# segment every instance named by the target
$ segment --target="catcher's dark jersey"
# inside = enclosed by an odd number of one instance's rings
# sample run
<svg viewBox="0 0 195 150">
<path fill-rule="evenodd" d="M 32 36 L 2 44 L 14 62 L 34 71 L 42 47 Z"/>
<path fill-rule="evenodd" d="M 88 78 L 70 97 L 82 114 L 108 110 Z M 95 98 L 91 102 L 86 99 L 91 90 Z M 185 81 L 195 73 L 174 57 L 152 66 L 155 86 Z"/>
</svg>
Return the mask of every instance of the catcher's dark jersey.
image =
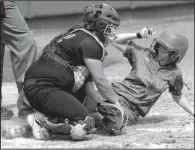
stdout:
<svg viewBox="0 0 195 150">
<path fill-rule="evenodd" d="M 58 48 L 56 52 L 59 56 L 68 60 L 74 64 L 79 65 L 85 65 L 83 58 L 82 57 L 95 59 L 104 61 L 103 60 L 106 54 L 106 52 L 102 43 L 97 37 L 93 35 L 88 31 L 84 29 L 80 28 L 81 29 L 76 29 L 71 32 L 67 35 L 58 40 Z"/>
<path fill-rule="evenodd" d="M 130 41 L 127 48 L 125 53 L 124 54 L 125 57 L 127 57 L 129 61 L 133 68 L 132 69 L 130 73 L 124 80 L 122 83 L 118 82 L 114 83 L 113 84 L 114 89 L 118 95 L 120 95 L 124 97 L 129 101 L 133 103 L 138 106 L 138 107 L 141 111 L 143 117 L 144 116 L 148 113 L 151 108 L 163 92 L 168 88 L 169 88 L 169 92 L 173 94 L 174 95 L 181 95 L 183 84 L 183 80 L 182 75 L 180 71 L 177 67 L 176 65 L 168 68 L 163 68 L 159 66 L 158 62 L 154 60 L 154 58 L 150 56 L 150 50 L 139 46 L 134 43 L 135 42 Z"/>
<path fill-rule="evenodd" d="M 67 36 L 66 34 L 60 38 L 54 46 L 55 48 L 55 53 L 62 58 L 67 61 L 72 65 L 85 65 L 83 57 L 86 58 L 90 58 L 99 60 L 103 60 L 106 52 L 103 45 L 98 39 L 97 37 L 91 34 L 91 33 L 84 29 L 77 29 L 70 32 Z M 25 77 L 25 80 L 30 79 L 41 79 L 46 81 L 50 81 L 55 84 L 55 86 L 65 89 L 72 89 L 72 88 L 74 84 L 74 78 L 73 71 L 69 68 L 71 67 L 65 67 L 60 64 L 54 60 L 52 59 L 48 59 L 44 60 L 40 59 L 31 66 L 28 70 Z"/>
</svg>

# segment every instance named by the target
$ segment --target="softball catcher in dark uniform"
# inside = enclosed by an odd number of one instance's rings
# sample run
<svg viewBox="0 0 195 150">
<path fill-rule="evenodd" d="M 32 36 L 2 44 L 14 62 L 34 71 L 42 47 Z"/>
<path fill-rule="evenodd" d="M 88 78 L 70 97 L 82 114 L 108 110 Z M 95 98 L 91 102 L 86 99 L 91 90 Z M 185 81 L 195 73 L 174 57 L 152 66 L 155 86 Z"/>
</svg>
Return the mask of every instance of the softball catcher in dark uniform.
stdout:
<svg viewBox="0 0 195 150">
<path fill-rule="evenodd" d="M 88 132 L 90 130 L 94 127 L 94 118 L 83 105 L 86 95 L 90 96 L 91 91 L 95 91 L 92 81 L 95 83 L 102 97 L 111 103 L 104 103 L 110 107 L 110 108 L 118 110 L 120 118 L 124 121 L 124 112 L 118 101 L 118 97 L 104 75 L 102 62 L 107 54 L 105 47 L 110 42 L 109 37 L 112 36 L 112 30 L 118 28 L 120 22 L 118 13 L 109 5 L 103 3 L 100 5 L 92 5 L 85 7 L 83 16 L 84 26 L 76 26 L 70 29 L 65 33 L 55 37 L 49 44 L 45 46 L 43 55 L 27 70 L 24 81 L 24 91 L 27 99 L 32 107 L 37 113 L 27 116 L 27 122 L 31 125 L 34 137 L 37 139 L 49 139 L 50 137 L 49 133 L 60 132 L 66 134 L 73 133 L 71 125 L 82 120 L 84 129 Z M 63 124 L 62 128 L 55 124 L 59 123 L 59 122 Z M 50 120 L 57 120 L 55 123 Z M 64 123 L 68 120 L 68 124 Z M 99 96 L 95 99 L 100 99 Z"/>
</svg>

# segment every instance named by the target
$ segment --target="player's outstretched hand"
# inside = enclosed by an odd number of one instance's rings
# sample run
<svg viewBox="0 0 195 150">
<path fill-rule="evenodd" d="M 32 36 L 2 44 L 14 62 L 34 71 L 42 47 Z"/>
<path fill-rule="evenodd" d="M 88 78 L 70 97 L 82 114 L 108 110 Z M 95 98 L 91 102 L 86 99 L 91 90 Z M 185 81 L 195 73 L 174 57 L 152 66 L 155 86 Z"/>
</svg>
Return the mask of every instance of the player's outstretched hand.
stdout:
<svg viewBox="0 0 195 150">
<path fill-rule="evenodd" d="M 153 28 L 145 27 L 140 31 L 141 38 L 142 37 L 143 38 L 147 38 L 151 36 L 156 33 Z"/>
</svg>

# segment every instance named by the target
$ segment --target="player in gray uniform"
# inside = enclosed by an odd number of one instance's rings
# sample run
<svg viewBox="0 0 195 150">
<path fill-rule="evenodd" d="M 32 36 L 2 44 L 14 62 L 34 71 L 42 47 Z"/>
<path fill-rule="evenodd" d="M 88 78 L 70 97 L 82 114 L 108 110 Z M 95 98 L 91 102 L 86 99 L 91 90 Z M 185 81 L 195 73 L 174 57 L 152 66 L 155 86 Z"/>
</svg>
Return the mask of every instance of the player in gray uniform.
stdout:
<svg viewBox="0 0 195 150">
<path fill-rule="evenodd" d="M 183 58 L 188 48 L 188 42 L 187 38 L 180 34 L 172 30 L 165 30 L 159 37 L 154 39 L 150 49 L 142 47 L 137 45 L 132 41 L 126 43 L 124 42 L 125 38 L 124 37 L 116 39 L 114 45 L 123 52 L 124 56 L 129 60 L 129 62 L 133 68 L 128 76 L 127 76 L 122 83 L 117 82 L 112 84 L 114 89 L 117 94 L 121 96 L 121 100 L 125 107 L 128 111 L 129 118 L 132 118 L 132 113 L 134 117 L 133 121 L 137 120 L 139 116 L 146 116 L 152 107 L 166 89 L 168 89 L 172 96 L 179 106 L 181 106 L 184 110 L 194 116 L 194 109 L 192 105 L 188 102 L 184 95 L 182 95 L 183 81 L 181 70 L 177 67 L 177 63 L 179 63 Z M 129 112 L 131 111 L 131 106 L 133 110 L 133 113 Z M 130 123 L 133 120 L 129 119 Z"/>
<path fill-rule="evenodd" d="M 128 60 L 132 68 L 128 76 L 121 82 L 112 83 L 113 88 L 120 97 L 119 101 L 126 113 L 128 117 L 128 124 L 135 124 L 138 120 L 139 116 L 145 117 L 149 112 L 151 108 L 167 88 L 171 94 L 173 98 L 177 103 L 180 106 L 187 112 L 193 116 L 194 116 L 194 108 L 190 104 L 182 93 L 183 81 L 182 74 L 177 65 L 183 58 L 188 48 L 188 42 L 187 38 L 180 34 L 174 31 L 170 30 L 166 30 L 158 38 L 154 38 L 150 48 L 147 48 L 137 45 L 131 40 L 137 38 L 137 37 L 142 38 L 141 33 L 129 33 L 119 34 L 113 44 L 117 49 L 119 49 Z M 91 107 L 93 103 L 88 102 L 87 107 Z"/>
</svg>

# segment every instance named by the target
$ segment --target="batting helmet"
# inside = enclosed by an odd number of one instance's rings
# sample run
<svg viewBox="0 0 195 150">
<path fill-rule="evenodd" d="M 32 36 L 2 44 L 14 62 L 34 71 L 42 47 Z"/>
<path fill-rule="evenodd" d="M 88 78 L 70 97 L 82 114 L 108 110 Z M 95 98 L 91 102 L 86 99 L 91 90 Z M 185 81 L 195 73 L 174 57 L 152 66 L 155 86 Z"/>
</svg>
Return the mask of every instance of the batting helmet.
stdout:
<svg viewBox="0 0 195 150">
<path fill-rule="evenodd" d="M 179 63 L 183 58 L 187 51 L 188 47 L 188 41 L 186 37 L 180 34 L 179 34 L 172 30 L 166 30 L 158 37 L 160 38 L 155 38 L 153 42 L 153 48 L 157 54 L 157 57 L 160 58 L 161 52 L 167 53 L 167 57 L 162 60 L 158 60 L 162 63 L 163 62 L 165 66 L 166 65 L 173 63 Z M 164 60 L 164 62 L 162 61 Z"/>
</svg>

